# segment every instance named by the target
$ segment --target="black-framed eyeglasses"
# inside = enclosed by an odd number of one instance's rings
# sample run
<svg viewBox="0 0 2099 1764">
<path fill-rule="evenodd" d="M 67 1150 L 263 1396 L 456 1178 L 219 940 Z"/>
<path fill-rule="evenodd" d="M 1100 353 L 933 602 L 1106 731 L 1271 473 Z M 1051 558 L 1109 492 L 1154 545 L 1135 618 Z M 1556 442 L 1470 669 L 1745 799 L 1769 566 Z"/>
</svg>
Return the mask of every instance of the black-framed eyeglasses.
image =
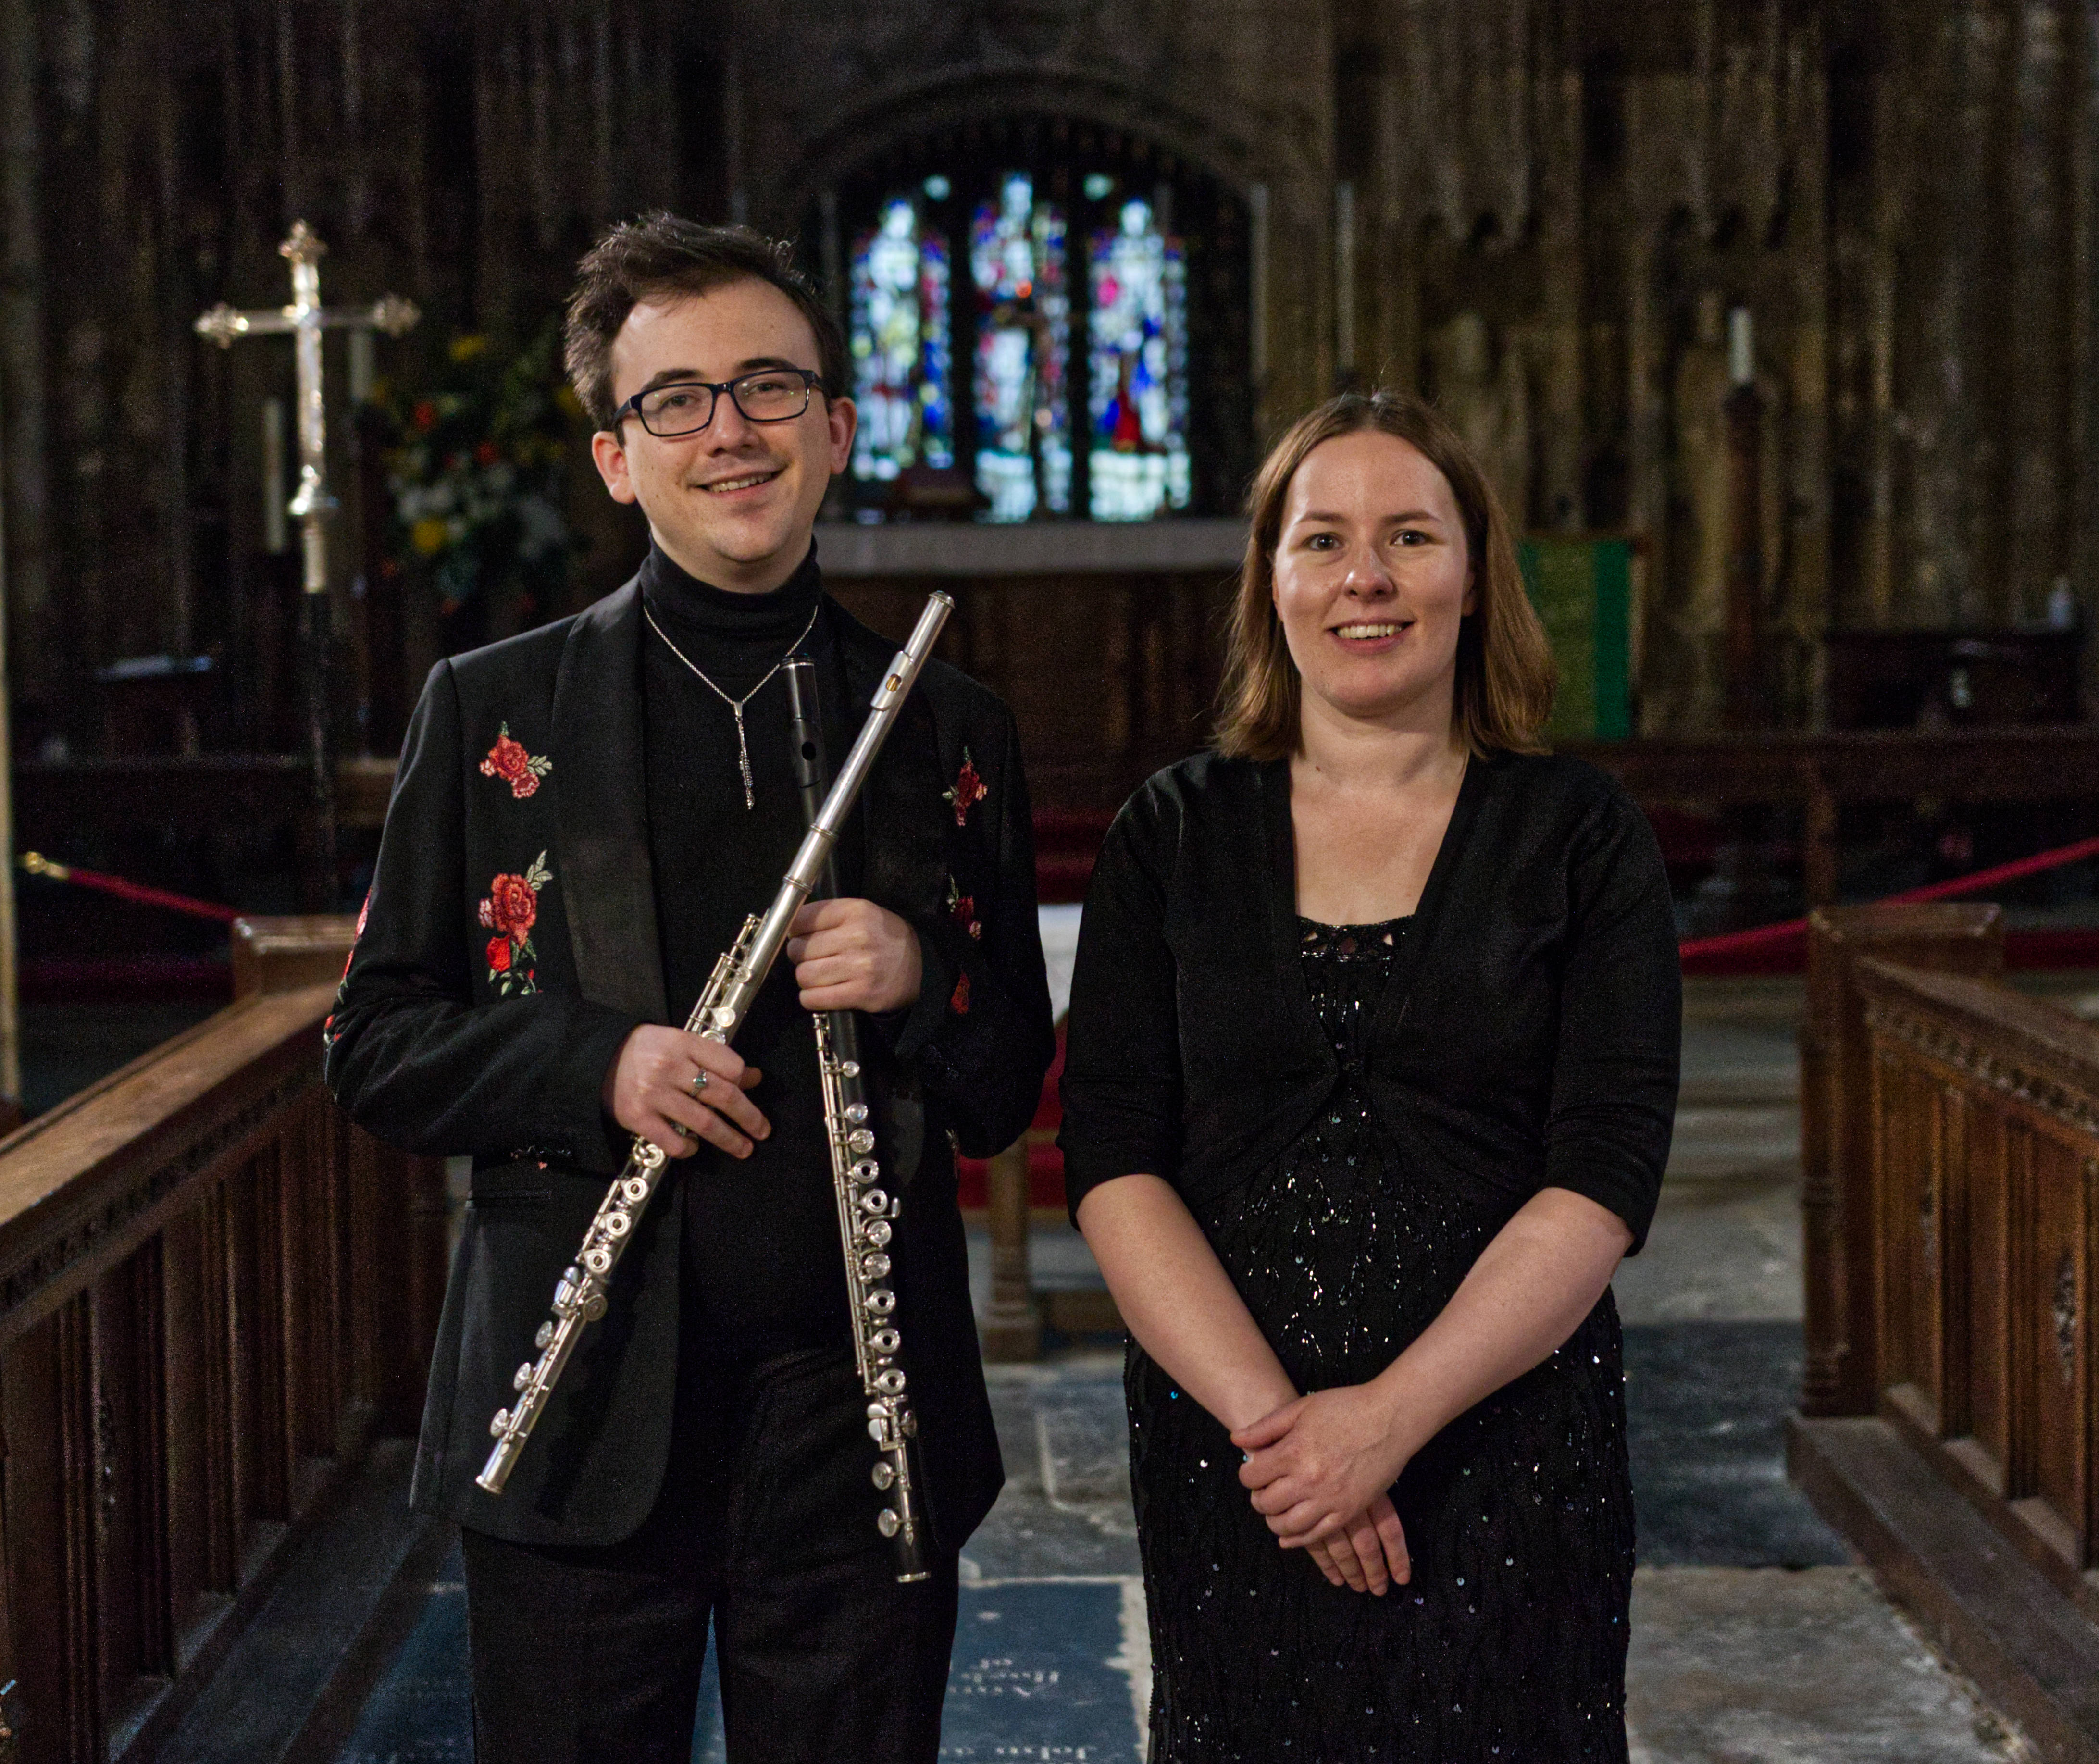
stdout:
<svg viewBox="0 0 2099 1764">
<path fill-rule="evenodd" d="M 756 371 L 726 383 L 679 382 L 646 389 L 624 403 L 616 412 L 611 426 L 615 429 L 629 413 L 637 416 L 646 432 L 659 438 L 678 438 L 704 430 L 713 420 L 719 396 L 726 392 L 743 418 L 753 423 L 783 422 L 800 416 L 808 407 L 812 390 L 828 391 L 820 373 L 796 367 L 780 367 Z"/>
</svg>

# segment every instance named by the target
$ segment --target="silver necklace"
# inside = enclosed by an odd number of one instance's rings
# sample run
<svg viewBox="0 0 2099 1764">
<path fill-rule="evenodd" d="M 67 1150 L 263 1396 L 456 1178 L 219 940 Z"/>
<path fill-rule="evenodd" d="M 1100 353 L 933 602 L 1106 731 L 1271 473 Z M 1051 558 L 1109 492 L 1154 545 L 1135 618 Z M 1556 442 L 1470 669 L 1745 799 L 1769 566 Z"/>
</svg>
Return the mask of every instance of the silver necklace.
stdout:
<svg viewBox="0 0 2099 1764">
<path fill-rule="evenodd" d="M 754 780 L 750 762 L 744 719 L 744 708 L 809 636 L 819 609 L 813 609 L 804 630 L 742 698 L 733 698 L 683 653 L 658 624 L 644 601 L 645 619 L 675 657 L 730 707 L 735 721 L 739 744 L 739 765 L 747 812 L 755 808 Z"/>
</svg>

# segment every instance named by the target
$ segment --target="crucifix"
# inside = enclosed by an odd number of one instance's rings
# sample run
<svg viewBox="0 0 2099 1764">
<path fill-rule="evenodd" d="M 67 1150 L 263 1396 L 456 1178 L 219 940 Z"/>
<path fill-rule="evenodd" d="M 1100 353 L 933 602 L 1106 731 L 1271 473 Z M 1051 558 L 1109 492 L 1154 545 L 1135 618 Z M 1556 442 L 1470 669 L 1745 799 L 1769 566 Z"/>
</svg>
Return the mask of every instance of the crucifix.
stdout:
<svg viewBox="0 0 2099 1764">
<path fill-rule="evenodd" d="M 337 882 L 333 773 L 329 739 L 331 621 L 328 600 L 326 520 L 340 506 L 327 487 L 325 415 L 321 332 L 325 329 L 376 330 L 398 338 L 418 323 L 420 313 L 414 303 L 389 293 L 369 306 L 328 309 L 320 304 L 319 261 L 327 248 L 304 220 L 299 220 L 278 249 L 291 266 L 293 301 L 281 308 L 242 311 L 221 302 L 195 321 L 196 332 L 225 350 L 243 337 L 290 332 L 295 341 L 300 486 L 287 512 L 301 523 L 303 561 L 301 630 L 304 655 L 317 867 L 323 910 L 332 908 Z"/>
</svg>

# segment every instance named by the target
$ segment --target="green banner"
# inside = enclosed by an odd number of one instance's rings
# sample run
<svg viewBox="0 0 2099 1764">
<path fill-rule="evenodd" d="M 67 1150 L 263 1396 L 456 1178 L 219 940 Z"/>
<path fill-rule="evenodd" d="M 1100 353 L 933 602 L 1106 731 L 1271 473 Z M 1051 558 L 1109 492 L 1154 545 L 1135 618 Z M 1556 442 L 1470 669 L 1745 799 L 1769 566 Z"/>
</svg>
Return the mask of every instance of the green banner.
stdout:
<svg viewBox="0 0 2099 1764">
<path fill-rule="evenodd" d="M 1553 713 L 1544 732 L 1548 739 L 1626 739 L 1631 733 L 1630 662 L 1631 545 L 1625 538 L 1538 535 L 1519 542 L 1519 558 L 1527 590 L 1545 627 L 1557 665 L 1559 682 Z"/>
</svg>

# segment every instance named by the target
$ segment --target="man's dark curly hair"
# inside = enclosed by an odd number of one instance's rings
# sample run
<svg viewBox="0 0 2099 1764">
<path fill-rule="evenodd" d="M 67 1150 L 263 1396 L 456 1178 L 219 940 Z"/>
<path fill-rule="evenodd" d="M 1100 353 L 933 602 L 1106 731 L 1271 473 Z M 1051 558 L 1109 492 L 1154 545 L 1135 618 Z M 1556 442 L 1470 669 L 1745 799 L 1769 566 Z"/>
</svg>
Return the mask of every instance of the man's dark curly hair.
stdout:
<svg viewBox="0 0 2099 1764">
<path fill-rule="evenodd" d="M 578 399 L 596 428 L 609 429 L 614 418 L 611 359 L 613 342 L 635 305 L 668 294 L 699 295 L 741 279 L 762 280 L 787 295 L 808 321 L 815 335 L 824 392 L 831 398 L 850 392 L 847 347 L 839 325 L 809 279 L 794 266 L 792 242 L 773 240 L 748 227 L 702 225 L 660 211 L 611 227 L 580 261 L 577 285 L 566 311 L 565 363 Z"/>
</svg>

